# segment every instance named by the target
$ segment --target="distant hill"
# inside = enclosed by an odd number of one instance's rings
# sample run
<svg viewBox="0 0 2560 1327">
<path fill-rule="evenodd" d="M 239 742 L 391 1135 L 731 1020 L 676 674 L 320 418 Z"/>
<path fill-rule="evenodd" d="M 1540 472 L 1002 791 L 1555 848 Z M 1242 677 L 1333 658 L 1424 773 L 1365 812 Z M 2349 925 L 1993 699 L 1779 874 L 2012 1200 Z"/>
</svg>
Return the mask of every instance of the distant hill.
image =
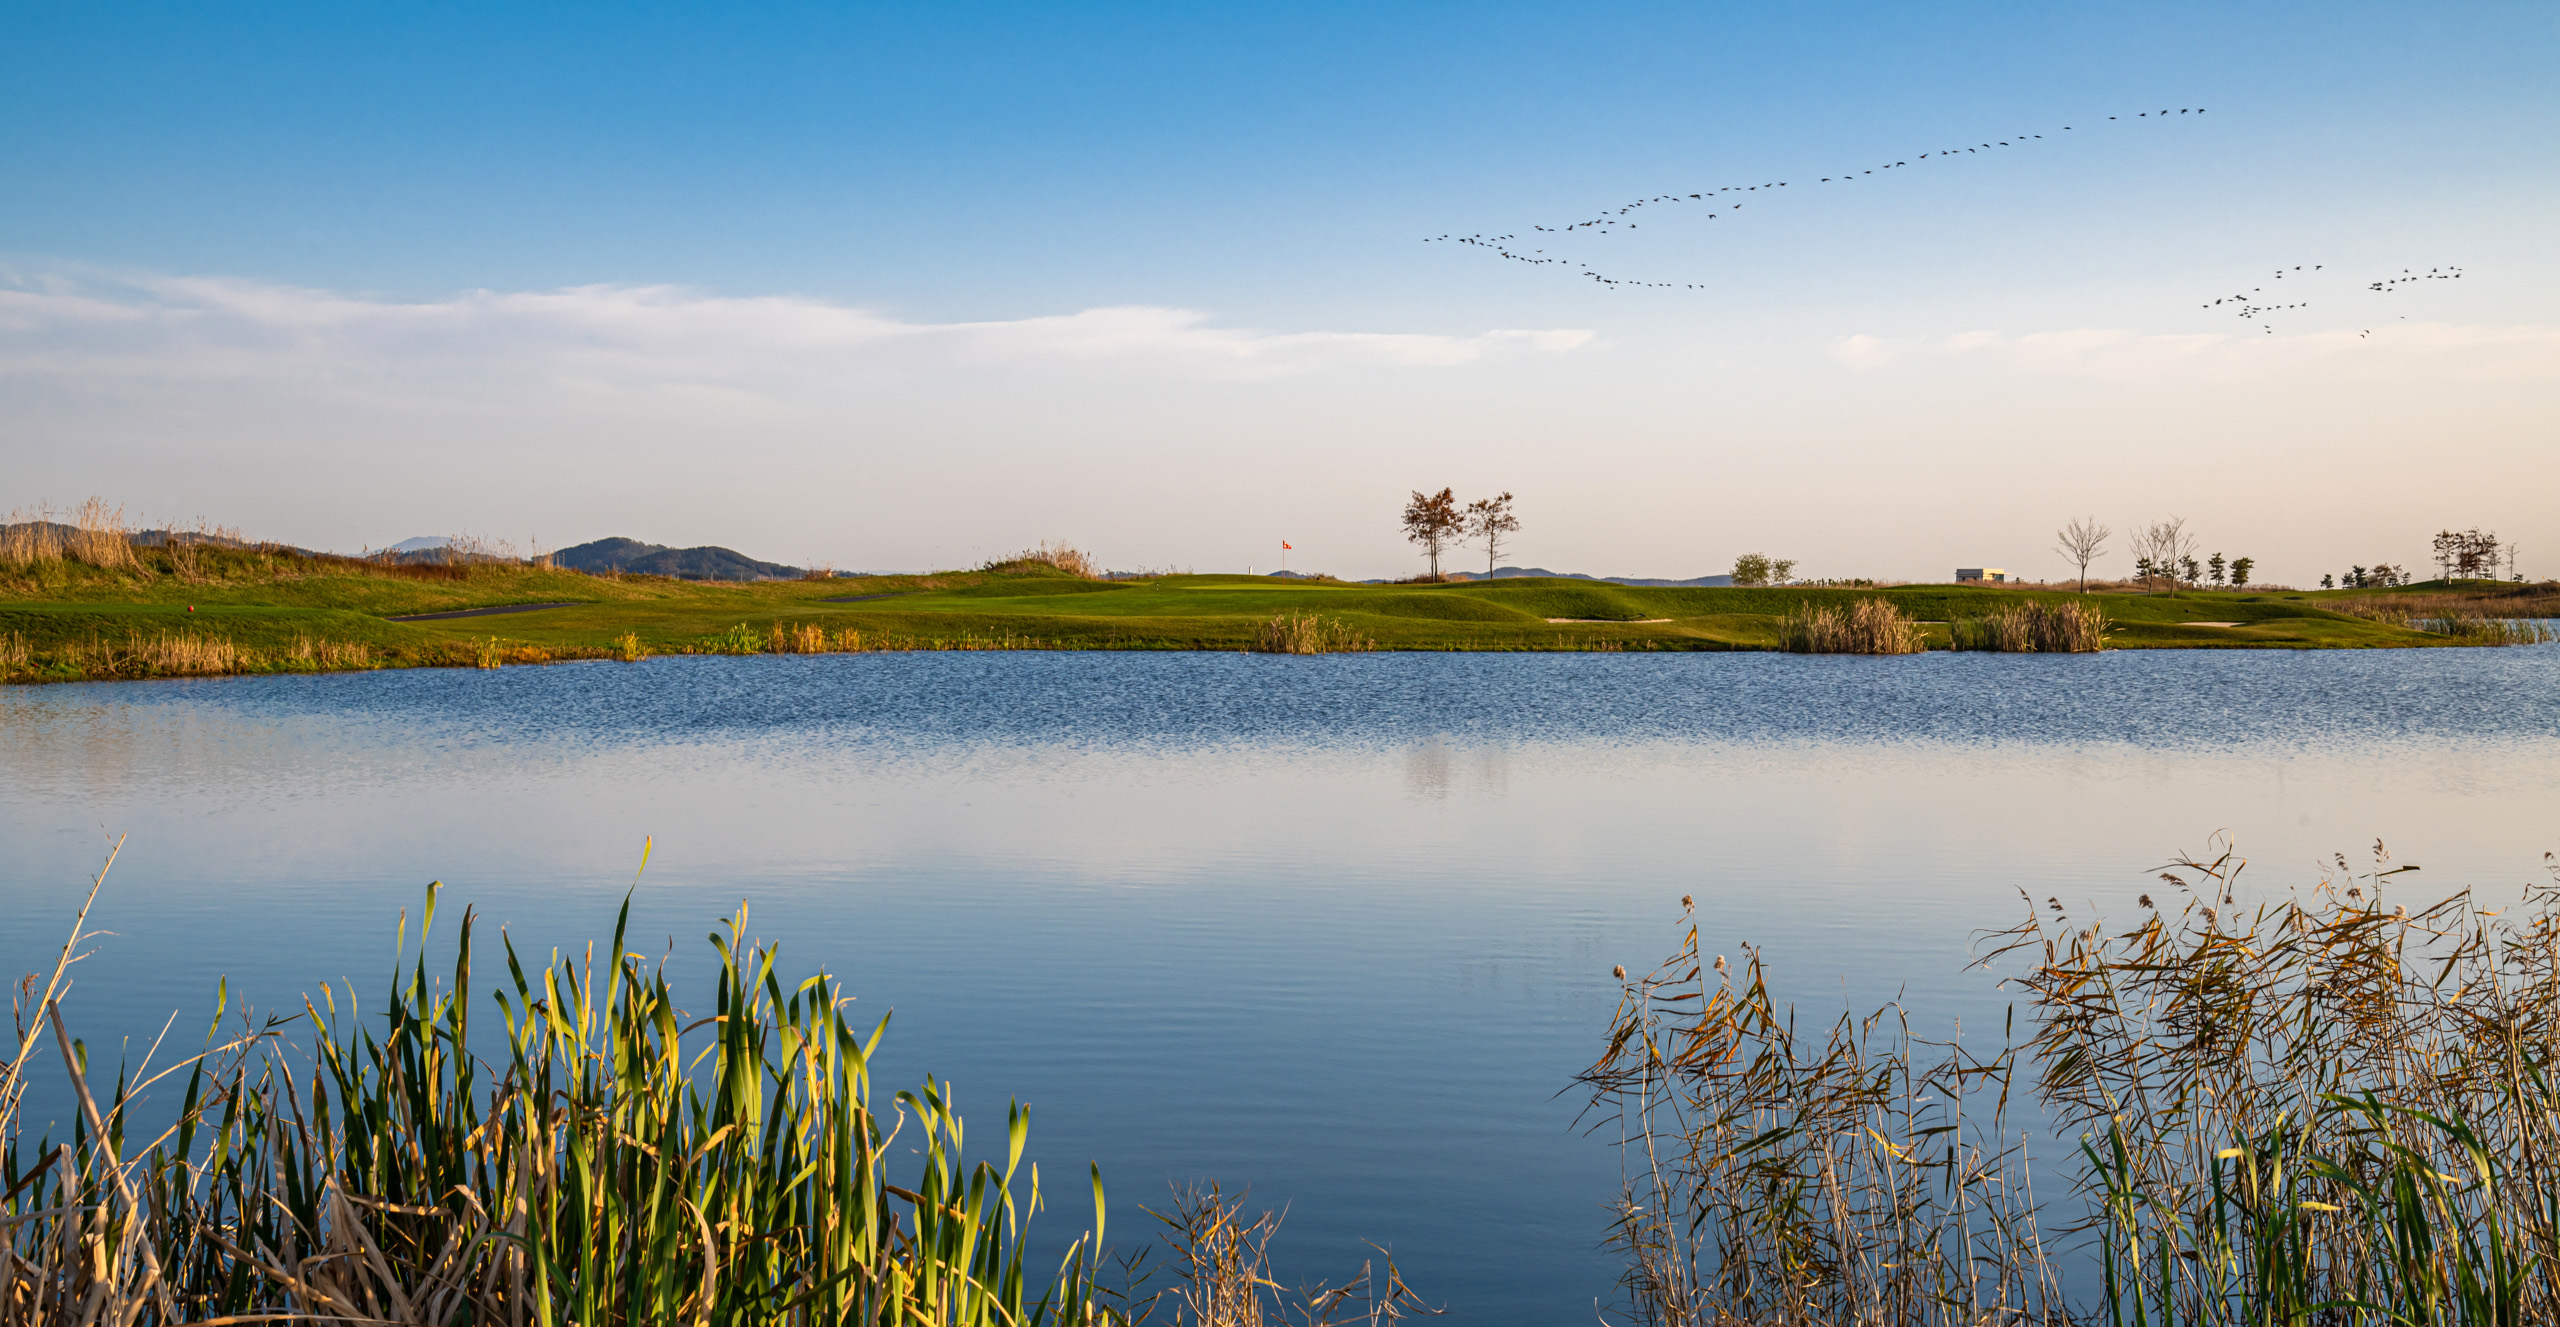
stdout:
<svg viewBox="0 0 2560 1327">
<path fill-rule="evenodd" d="M 1658 587 L 1710 587 L 1731 586 L 1731 575 L 1712 575 L 1686 579 L 1618 577 L 1596 577 L 1579 573 L 1560 573 L 1541 568 L 1501 567 L 1492 572 L 1492 579 L 1520 577 L 1550 577 L 1591 580 L 1629 586 Z"/>
<path fill-rule="evenodd" d="M 1491 579 L 1534 577 L 1574 579 L 1638 587 L 1715 587 L 1732 585 L 1731 575 L 1713 575 L 1687 579 L 1640 578 L 1628 577 L 1597 577 L 1581 573 L 1564 573 L 1538 568 L 1500 567 L 1491 572 Z M 1453 577 L 1472 580 L 1485 578 L 1481 573 L 1452 573 Z M 1370 580 L 1364 584 L 1387 584 L 1386 580 Z"/>
<path fill-rule="evenodd" d="M 756 560 L 725 547 L 705 546 L 679 549 L 623 537 L 612 537 L 555 551 L 551 556 L 555 565 L 586 572 L 619 571 L 697 581 L 743 581 L 797 579 L 803 574 L 799 568 Z"/>
</svg>

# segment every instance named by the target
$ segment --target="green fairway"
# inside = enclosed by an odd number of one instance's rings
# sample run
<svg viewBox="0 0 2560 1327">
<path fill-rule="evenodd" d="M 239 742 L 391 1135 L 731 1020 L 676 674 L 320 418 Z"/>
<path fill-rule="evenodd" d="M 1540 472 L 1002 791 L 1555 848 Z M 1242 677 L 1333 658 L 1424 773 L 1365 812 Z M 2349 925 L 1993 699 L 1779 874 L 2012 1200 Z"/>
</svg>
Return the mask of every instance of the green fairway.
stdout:
<svg viewBox="0 0 2560 1327">
<path fill-rule="evenodd" d="M 1807 605 L 1840 607 L 1880 597 L 1921 623 L 1932 648 L 1948 644 L 1948 623 L 2034 600 L 2072 600 L 2068 591 L 2002 586 L 1913 585 L 1882 588 L 1646 588 L 1555 578 L 1482 580 L 1433 585 L 1366 585 L 1219 574 L 1101 582 L 1033 566 L 991 571 L 735 584 L 601 576 L 509 563 L 413 568 L 245 549 L 200 553 L 184 578 L 164 553 L 141 549 L 139 565 L 110 571 L 62 560 L 0 570 L 0 677 L 15 681 L 444 664 L 495 664 L 658 654 L 981 648 L 1248 649 L 1275 616 L 1315 615 L 1376 650 L 1763 650 L 1777 647 L 1781 619 Z M 2495 597 L 2509 591 L 2429 585 L 2399 591 L 2106 593 L 2091 596 L 2108 618 L 2107 645 L 2117 648 L 2316 648 L 2444 645 L 2445 638 L 2374 617 L 2376 595 Z M 409 623 L 392 617 L 536 603 L 563 604 L 524 612 Z M 2364 617 L 2331 610 L 2352 601 Z"/>
</svg>

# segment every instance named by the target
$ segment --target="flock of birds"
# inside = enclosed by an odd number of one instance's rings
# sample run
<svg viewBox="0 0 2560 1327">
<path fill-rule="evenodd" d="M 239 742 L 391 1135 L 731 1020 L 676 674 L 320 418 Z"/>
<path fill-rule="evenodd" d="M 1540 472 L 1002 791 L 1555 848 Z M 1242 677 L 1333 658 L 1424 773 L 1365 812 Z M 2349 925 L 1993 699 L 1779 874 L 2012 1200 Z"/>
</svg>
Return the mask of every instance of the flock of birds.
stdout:
<svg viewBox="0 0 2560 1327">
<path fill-rule="evenodd" d="M 2199 305 L 2207 311 L 2228 305 L 2239 318 L 2257 320 L 2269 314 L 2310 307 L 2308 300 L 2286 303 L 2263 302 L 2268 290 L 2263 286 L 2252 286 L 2249 292 L 2220 297 Z M 2370 292 L 2390 294 L 2414 282 L 2461 279 L 2463 268 L 2449 266 L 2418 273 L 2413 269 L 2404 268 L 2401 274 L 2369 282 L 2364 289 Z M 2324 270 L 2324 265 L 2314 264 L 2306 268 L 2302 265 L 2276 270 L 2270 280 L 2284 280 L 2289 273 L 2298 277 Z M 2359 339 L 2369 339 L 2373 329 L 2368 328 L 2359 332 Z M 2275 329 L 2271 324 L 2262 324 L 2265 332 L 2272 335 Z"/>
<path fill-rule="evenodd" d="M 1535 234 L 1563 237 L 1585 232 L 1594 237 L 1638 229 L 1640 223 L 1629 218 L 1647 206 L 1700 202 L 1708 220 L 1718 219 L 1745 206 L 1748 194 L 1791 187 L 1792 181 L 1771 181 L 1756 185 L 1731 185 L 1685 193 L 1671 193 L 1640 198 L 1589 219 L 1558 226 L 1532 225 Z M 1426 237 L 1424 243 L 1449 242 L 1486 249 L 1503 259 L 1529 265 L 1570 265 L 1579 269 L 1581 276 L 1607 288 L 1704 289 L 1695 282 L 1641 281 L 1606 275 L 1586 262 L 1550 253 L 1543 247 L 1524 248 L 1522 237 L 1514 233 L 1492 236 L 1481 234 Z M 1945 147 L 1865 168 L 1805 181 L 1809 184 L 1856 181 L 1931 160 L 1943 161 L 1970 154 L 1977 155 L 2046 140 L 2043 134 L 2023 133 L 1973 146 Z M 2205 114 L 2204 107 L 2137 112 L 2137 120 Z M 2108 116 L 2108 121 L 2121 122 L 2121 116 Z M 2068 124 L 2058 132 L 2075 131 Z"/>
<path fill-rule="evenodd" d="M 2048 141 L 2043 134 L 2023 133 L 1970 146 L 1943 147 L 1877 165 L 1804 180 L 1738 184 L 1637 198 L 1589 218 L 1555 226 L 1532 225 L 1532 234 L 1446 234 L 1424 238 L 1424 243 L 1451 243 L 1483 249 L 1504 260 L 1531 266 L 1568 266 L 1590 281 L 1605 288 L 1706 290 L 1703 283 L 1636 280 L 1608 274 L 1589 263 L 1548 249 L 1570 239 L 1589 239 L 1640 229 L 1639 214 L 1648 207 L 1702 205 L 1688 212 L 1712 221 L 1740 212 L 1753 194 L 1771 193 L 1800 184 L 1850 183 L 1933 160 L 1944 161 Z M 2268 281 L 2294 281 L 2294 287 L 2251 286 L 2248 291 L 2215 298 L 2201 305 L 2206 310 L 2226 309 L 2275 333 L 2269 316 L 2309 308 L 2309 298 L 2279 302 L 2326 268 L 2323 263 L 2276 269 Z M 2393 293 L 2417 281 L 2460 280 L 2462 268 L 2444 266 L 2421 273 L 2411 269 L 2367 284 L 2369 292 Z M 2136 120 L 2204 115 L 2203 107 L 2137 112 Z M 2374 332 L 2367 327 L 2358 336 L 2369 339 Z M 2074 132 L 2076 127 L 2065 124 L 2058 132 Z M 2122 116 L 2107 116 L 2109 122 L 2122 123 Z"/>
</svg>

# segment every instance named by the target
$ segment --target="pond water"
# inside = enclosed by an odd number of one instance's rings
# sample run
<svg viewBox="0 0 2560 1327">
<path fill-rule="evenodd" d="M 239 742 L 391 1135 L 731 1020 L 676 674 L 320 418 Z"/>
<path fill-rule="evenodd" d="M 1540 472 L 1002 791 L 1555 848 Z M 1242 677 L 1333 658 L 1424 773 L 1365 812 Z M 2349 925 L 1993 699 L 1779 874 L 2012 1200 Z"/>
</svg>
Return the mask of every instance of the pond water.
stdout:
<svg viewBox="0 0 2560 1327">
<path fill-rule="evenodd" d="M 2517 893 L 2560 845 L 2560 648 L 2349 652 L 2174 652 L 1869 659 L 1778 656 L 933 654 L 723 659 L 0 690 L 0 954 L 13 975 L 45 965 L 109 843 L 130 836 L 97 911 L 109 931 L 67 1008 L 94 1047 L 200 1022 L 221 976 L 236 1002 L 284 1006 L 322 981 L 385 981 L 396 919 L 432 878 L 535 953 L 604 938 L 649 837 L 632 930 L 698 968 L 704 932 L 744 901 L 791 971 L 836 970 L 870 1011 L 894 1010 L 882 1088 L 943 1075 L 990 1140 L 1009 1097 L 1033 1105 L 1032 1154 L 1058 1185 L 1100 1161 L 1125 1241 L 1175 1182 L 1212 1177 L 1288 1214 L 1276 1252 L 1287 1281 L 1354 1272 L 1370 1239 L 1391 1247 L 1413 1285 L 1467 1323 L 1586 1322 L 1617 1272 L 1601 1241 L 1618 1170 L 1610 1147 L 1576 1132 L 1571 1075 L 1594 1056 L 1616 994 L 1611 965 L 1646 970 L 1678 944 L 1681 894 L 1693 894 L 1711 951 L 1754 942 L 1808 1015 L 1902 997 L 1919 1022 L 1997 1027 L 2002 996 L 1966 963 L 1977 932 L 2015 920 L 2023 892 L 2121 919 L 2164 861 L 2228 832 L 2268 891 L 2312 882 L 2331 853 L 2365 861 L 2376 838 L 2423 871 L 2402 894 Z"/>
</svg>

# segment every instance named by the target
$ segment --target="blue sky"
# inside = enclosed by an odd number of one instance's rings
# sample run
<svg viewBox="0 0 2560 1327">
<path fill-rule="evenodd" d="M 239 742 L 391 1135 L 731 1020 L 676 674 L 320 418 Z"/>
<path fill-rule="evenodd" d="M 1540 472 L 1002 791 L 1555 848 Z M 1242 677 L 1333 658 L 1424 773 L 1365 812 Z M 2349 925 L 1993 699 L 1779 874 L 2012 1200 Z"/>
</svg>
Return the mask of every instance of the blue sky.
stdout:
<svg viewBox="0 0 2560 1327">
<path fill-rule="evenodd" d="M 1763 545 L 1825 575 L 1936 576 L 1957 560 L 2049 571 L 2045 530 L 2084 509 L 2120 525 L 2178 511 L 2290 577 L 2422 550 L 2438 525 L 2486 523 L 2559 551 L 2560 517 L 2424 460 L 2455 455 L 2551 488 L 2560 265 L 2552 259 L 2560 9 L 2516 6 L 429 7 L 13 5 L 0 72 L 0 425 L 12 506 L 88 495 L 340 548 L 447 529 L 567 542 L 615 532 L 868 566 L 939 566 L 1048 537 L 1095 545 L 1107 562 L 1242 570 L 1284 535 L 1347 575 L 1403 571 L 1391 508 L 1417 485 L 1520 492 L 1529 562 L 1624 574 L 1697 574 Z M 1786 179 L 1784 196 L 1582 244 L 1612 267 L 1705 290 L 1624 292 L 1421 238 L 1576 220 L 1633 197 Z M 2262 324 L 2196 306 L 2298 261 L 2337 273 L 2298 317 Z M 2068 124 L 2073 133 L 1806 195 L 1805 178 Z M 2453 264 L 2465 278 L 2376 297 L 2372 276 Z M 2163 123 L 2102 118 L 2193 105 L 2209 113 Z"/>
</svg>

